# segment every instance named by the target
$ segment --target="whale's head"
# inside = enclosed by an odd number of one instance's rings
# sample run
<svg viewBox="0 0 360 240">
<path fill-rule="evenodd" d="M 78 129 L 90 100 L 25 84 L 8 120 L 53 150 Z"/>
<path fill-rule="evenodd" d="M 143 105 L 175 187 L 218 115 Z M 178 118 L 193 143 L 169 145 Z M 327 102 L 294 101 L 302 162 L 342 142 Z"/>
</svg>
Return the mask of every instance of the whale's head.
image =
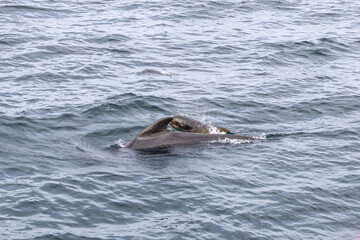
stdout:
<svg viewBox="0 0 360 240">
<path fill-rule="evenodd" d="M 215 128 L 215 132 L 222 132 L 230 134 L 229 133 L 231 132 L 229 130 L 221 127 L 215 127 L 205 124 L 197 120 L 188 117 L 182 116 L 174 116 L 172 122 L 171 120 L 170 125 L 173 129 L 184 132 L 203 133 L 211 133 L 214 128 Z"/>
<path fill-rule="evenodd" d="M 175 116 L 171 122 L 170 121 L 170 126 L 176 130 L 181 131 L 188 132 L 192 132 L 196 126 L 194 125 L 200 125 L 196 123 L 197 121 L 193 119 L 187 117 L 179 116 Z"/>
</svg>

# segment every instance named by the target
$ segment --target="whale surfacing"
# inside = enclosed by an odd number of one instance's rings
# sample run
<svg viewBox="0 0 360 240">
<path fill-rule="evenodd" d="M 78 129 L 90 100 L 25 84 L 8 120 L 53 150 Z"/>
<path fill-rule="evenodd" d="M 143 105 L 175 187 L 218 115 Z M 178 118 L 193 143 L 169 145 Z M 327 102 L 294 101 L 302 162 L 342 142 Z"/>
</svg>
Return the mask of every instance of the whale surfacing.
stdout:
<svg viewBox="0 0 360 240">
<path fill-rule="evenodd" d="M 211 133 L 211 130 L 215 131 L 215 133 L 222 133 L 231 134 L 230 130 L 227 129 L 222 127 L 213 126 L 206 124 L 205 124 L 200 121 L 193 119 L 189 117 L 181 116 L 174 116 L 172 121 L 170 122 L 170 126 L 174 129 L 178 131 L 188 132 L 199 133 Z"/>
<path fill-rule="evenodd" d="M 230 139 L 251 140 L 255 140 L 255 138 L 244 136 L 237 135 L 215 134 L 192 132 L 187 132 L 169 131 L 167 128 L 168 124 L 175 118 L 173 117 L 165 117 L 157 121 L 156 121 L 147 127 L 137 135 L 133 141 L 127 145 L 127 148 L 138 150 L 144 150 L 148 149 L 166 147 L 186 145 L 197 144 L 203 142 Z"/>
</svg>

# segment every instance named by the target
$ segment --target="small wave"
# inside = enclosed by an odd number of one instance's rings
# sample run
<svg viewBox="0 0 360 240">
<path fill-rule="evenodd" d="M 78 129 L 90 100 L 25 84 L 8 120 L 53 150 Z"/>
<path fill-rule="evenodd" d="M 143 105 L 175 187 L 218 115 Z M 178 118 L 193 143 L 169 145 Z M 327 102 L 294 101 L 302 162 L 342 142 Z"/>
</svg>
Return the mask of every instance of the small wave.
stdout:
<svg viewBox="0 0 360 240">
<path fill-rule="evenodd" d="M 143 71 L 139 73 L 142 74 L 155 74 L 167 76 L 171 76 L 174 75 L 170 72 L 164 71 L 160 71 L 152 69 L 146 69 Z"/>
<path fill-rule="evenodd" d="M 113 43 L 118 43 L 125 42 L 130 40 L 132 39 L 128 36 L 120 34 L 107 34 L 107 35 L 95 37 L 91 37 L 86 40 L 86 41 L 96 43 L 102 43 L 106 42 Z"/>
<path fill-rule="evenodd" d="M 6 5 L 0 6 L 0 10 L 1 12 L 10 11 L 14 11 L 35 12 L 45 13 L 50 14 L 56 12 L 69 14 L 70 13 L 75 13 L 75 11 L 68 9 L 56 7 L 45 7 L 36 5 L 32 6 L 28 5 L 24 5 L 18 4 L 20 5 Z"/>
<path fill-rule="evenodd" d="M 3 5 L 5 6 L 1 6 L 1 8 L 9 9 L 24 10 L 41 11 L 53 11 L 53 9 L 42 7 L 36 6 L 20 5 Z"/>
</svg>

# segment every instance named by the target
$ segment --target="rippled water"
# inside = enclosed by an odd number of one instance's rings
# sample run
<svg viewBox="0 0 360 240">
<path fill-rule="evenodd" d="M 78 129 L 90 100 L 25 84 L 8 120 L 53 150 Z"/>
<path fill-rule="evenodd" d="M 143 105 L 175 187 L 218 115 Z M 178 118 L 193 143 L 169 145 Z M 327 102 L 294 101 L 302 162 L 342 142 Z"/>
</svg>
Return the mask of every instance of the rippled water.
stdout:
<svg viewBox="0 0 360 240">
<path fill-rule="evenodd" d="M 255 1 L 136 1 L 129 3 L 122 1 L 6 1 L 0 3 L 0 239 L 357 239 L 360 229 L 360 64 L 360 1 L 293 1 L 287 0 Z M 223 126 L 238 134 L 257 137 L 266 136 L 266 140 L 247 144 L 222 143 L 172 148 L 162 152 L 139 152 L 124 148 L 142 129 L 157 119 L 178 114 L 189 115 L 205 122 Z M 148 70 L 162 71 L 167 74 L 155 74 Z"/>
</svg>

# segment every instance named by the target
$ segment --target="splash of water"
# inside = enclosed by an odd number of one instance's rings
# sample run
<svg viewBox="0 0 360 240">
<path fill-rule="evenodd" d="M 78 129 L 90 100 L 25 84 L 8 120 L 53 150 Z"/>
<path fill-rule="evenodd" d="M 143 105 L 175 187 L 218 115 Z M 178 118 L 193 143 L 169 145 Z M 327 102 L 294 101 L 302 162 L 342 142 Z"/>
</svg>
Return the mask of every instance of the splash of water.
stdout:
<svg viewBox="0 0 360 240">
<path fill-rule="evenodd" d="M 214 126 L 210 125 L 207 125 L 210 127 L 208 127 L 210 135 L 211 134 L 226 134 L 226 132 L 222 131 L 218 128 Z"/>
<path fill-rule="evenodd" d="M 120 148 L 126 148 L 126 144 L 125 144 L 123 139 L 120 139 L 116 141 L 115 144 L 117 146 Z"/>
<path fill-rule="evenodd" d="M 266 133 L 262 133 L 260 137 L 253 136 L 253 138 L 254 138 L 262 140 L 266 140 L 267 138 L 267 134 Z"/>
</svg>

